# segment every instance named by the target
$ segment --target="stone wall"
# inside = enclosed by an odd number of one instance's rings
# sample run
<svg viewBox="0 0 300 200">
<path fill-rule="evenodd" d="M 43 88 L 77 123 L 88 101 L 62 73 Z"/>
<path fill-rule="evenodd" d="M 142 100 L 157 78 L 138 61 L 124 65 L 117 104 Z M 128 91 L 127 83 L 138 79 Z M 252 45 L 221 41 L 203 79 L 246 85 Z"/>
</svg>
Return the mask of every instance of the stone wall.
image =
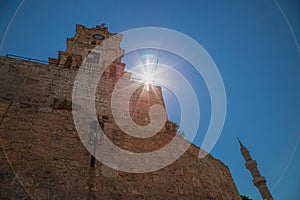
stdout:
<svg viewBox="0 0 300 200">
<path fill-rule="evenodd" d="M 192 145 L 186 153 L 175 162 L 165 168 L 151 173 L 137 174 L 120 172 L 106 166 L 97 161 L 95 169 L 89 167 L 90 155 L 81 142 L 75 129 L 71 111 L 67 109 L 55 109 L 51 106 L 54 98 L 70 100 L 73 83 L 76 73 L 76 69 L 67 69 L 52 65 L 45 65 L 4 57 L 0 57 L 0 82 L 1 86 L 0 97 L 1 122 L 0 131 L 2 147 L 0 171 L 1 186 L 0 193 L 1 200 L 11 198 L 16 199 L 22 198 L 49 199 L 225 199 L 239 199 L 239 195 L 228 169 L 223 163 L 209 155 L 203 159 L 198 159 L 199 148 Z M 139 151 L 151 150 L 151 146 L 159 148 L 173 137 L 162 132 L 150 140 L 143 141 L 124 136 L 118 144 L 130 150 L 135 149 Z M 113 122 L 105 123 L 105 133 L 112 136 L 111 138 L 116 140 L 123 134 Z"/>
<path fill-rule="evenodd" d="M 83 41 L 79 42 L 77 38 L 91 42 L 88 37 L 83 37 L 80 33 L 84 32 L 91 35 L 85 27 L 77 25 L 76 36 L 67 40 L 67 51 L 59 54 L 59 59 L 48 59 L 52 63 L 48 65 L 0 56 L 0 135 L 1 141 L 0 164 L 0 199 L 195 199 L 206 200 L 210 199 L 223 200 L 240 199 L 238 192 L 228 168 L 220 161 L 209 155 L 202 159 L 198 158 L 199 148 L 192 144 L 188 150 L 176 161 L 163 169 L 148 173 L 127 173 L 112 169 L 97 161 L 94 168 L 90 167 L 90 154 L 82 143 L 76 130 L 71 109 L 72 91 L 79 64 L 83 58 L 79 54 L 82 49 L 77 49 L 83 44 L 84 53 L 88 52 L 85 46 L 92 45 Z M 125 64 L 118 59 L 104 72 L 97 89 L 95 102 L 98 118 L 104 125 L 104 132 L 113 143 L 124 149 L 136 152 L 148 152 L 162 148 L 176 136 L 174 130 L 169 130 L 165 127 L 153 137 L 144 139 L 132 137 L 119 129 L 112 115 L 110 98 L 115 84 L 124 73 Z M 130 114 L 135 122 L 143 126 L 149 123 L 148 111 L 151 105 L 156 104 L 164 105 L 160 87 L 155 87 L 147 93 L 143 92 L 143 88 L 138 88 L 130 100 Z M 91 30 L 92 34 L 103 29 L 99 27 Z M 71 56 L 72 62 L 66 64 L 67 56 Z M 111 36 L 107 32 L 106 37 Z"/>
</svg>

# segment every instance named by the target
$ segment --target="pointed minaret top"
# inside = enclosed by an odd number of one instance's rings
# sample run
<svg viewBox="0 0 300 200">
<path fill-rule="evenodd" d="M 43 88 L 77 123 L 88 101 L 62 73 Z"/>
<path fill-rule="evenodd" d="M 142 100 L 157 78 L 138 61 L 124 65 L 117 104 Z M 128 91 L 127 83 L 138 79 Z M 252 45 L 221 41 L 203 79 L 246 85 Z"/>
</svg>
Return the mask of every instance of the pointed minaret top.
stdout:
<svg viewBox="0 0 300 200">
<path fill-rule="evenodd" d="M 240 141 L 239 137 L 237 137 L 238 143 L 239 141 L 240 146 L 243 146 L 242 142 Z"/>
<path fill-rule="evenodd" d="M 244 146 L 238 136 L 237 139 L 240 145 L 240 148 L 248 151 L 246 147 Z"/>
<path fill-rule="evenodd" d="M 248 150 L 242 143 L 240 139 L 239 138 L 238 136 L 237 139 L 240 145 L 240 149 L 243 156 L 246 161 L 249 160 L 251 160 L 252 159 Z"/>
</svg>

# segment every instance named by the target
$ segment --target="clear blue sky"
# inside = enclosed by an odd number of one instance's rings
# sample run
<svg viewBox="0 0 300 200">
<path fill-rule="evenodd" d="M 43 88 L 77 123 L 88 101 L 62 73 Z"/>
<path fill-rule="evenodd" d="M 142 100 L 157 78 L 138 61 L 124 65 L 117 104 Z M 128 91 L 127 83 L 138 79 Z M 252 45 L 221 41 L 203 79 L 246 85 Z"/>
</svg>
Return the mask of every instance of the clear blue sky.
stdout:
<svg viewBox="0 0 300 200">
<path fill-rule="evenodd" d="M 282 200 L 295 200 L 300 198 L 300 145 L 296 146 L 300 133 L 300 59 L 295 40 L 289 26 L 274 0 L 254 0 L 250 1 L 234 0 L 222 1 L 210 0 L 188 1 L 160 0 L 145 1 L 139 0 L 133 1 L 60 1 L 56 0 L 48 1 L 24 1 L 17 13 L 15 12 L 21 1 L 12 0 L 8 1 L 0 0 L 0 36 L 2 43 L 0 51 L 2 55 L 8 53 L 46 60 L 50 57 L 57 57 L 58 50 L 65 50 L 66 37 L 72 37 L 75 32 L 75 24 L 81 24 L 90 27 L 104 23 L 108 25 L 110 31 L 116 33 L 134 28 L 150 26 L 169 28 L 183 33 L 191 37 L 204 47 L 216 63 L 223 78 L 227 95 L 227 113 L 225 125 L 221 137 L 211 154 L 228 165 L 240 193 L 245 194 L 256 200 L 260 199 L 259 192 L 252 186 L 252 178 L 244 166 L 244 161 L 239 151 L 239 146 L 236 140 L 236 136 L 240 137 L 251 153 L 253 158 L 257 160 L 260 171 L 268 179 L 268 184 L 275 199 Z M 294 30 L 298 42 L 300 37 L 300 2 L 296 0 L 280 0 L 279 3 Z M 201 136 L 197 136 L 194 143 L 201 145 Z M 169 118 L 177 120 L 176 114 L 171 114 Z M 193 84 L 197 86 L 197 80 L 193 80 Z"/>
</svg>

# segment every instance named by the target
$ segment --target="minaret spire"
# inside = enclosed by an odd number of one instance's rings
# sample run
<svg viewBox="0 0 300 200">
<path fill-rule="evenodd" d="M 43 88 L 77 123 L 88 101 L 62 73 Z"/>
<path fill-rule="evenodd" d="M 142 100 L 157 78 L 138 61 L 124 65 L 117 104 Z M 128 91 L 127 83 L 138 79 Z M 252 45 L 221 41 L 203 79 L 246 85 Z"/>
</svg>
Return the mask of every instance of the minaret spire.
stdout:
<svg viewBox="0 0 300 200">
<path fill-rule="evenodd" d="M 273 198 L 266 184 L 266 180 L 265 177 L 261 176 L 261 175 L 257 167 L 257 165 L 256 161 L 252 159 L 250 154 L 247 148 L 242 144 L 241 140 L 237 137 L 237 139 L 240 145 L 240 149 L 243 156 L 246 162 L 245 165 L 246 167 L 250 172 L 253 178 L 253 181 L 252 181 L 254 185 L 259 191 L 263 199 L 264 200 L 273 200 Z"/>
<path fill-rule="evenodd" d="M 242 142 L 240 141 L 239 137 L 237 137 L 238 143 L 239 141 L 240 146 L 243 146 Z"/>
</svg>

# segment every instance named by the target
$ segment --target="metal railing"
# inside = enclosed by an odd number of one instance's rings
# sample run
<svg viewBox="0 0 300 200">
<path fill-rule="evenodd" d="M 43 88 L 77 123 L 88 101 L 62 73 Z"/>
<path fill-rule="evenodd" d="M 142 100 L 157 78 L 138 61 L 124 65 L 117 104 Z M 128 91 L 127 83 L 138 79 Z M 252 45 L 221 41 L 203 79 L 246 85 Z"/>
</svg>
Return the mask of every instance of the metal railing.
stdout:
<svg viewBox="0 0 300 200">
<path fill-rule="evenodd" d="M 37 62 L 45 64 L 48 64 L 48 61 L 37 59 L 26 57 L 15 55 L 11 54 L 7 54 L 4 56 L 12 58 L 16 58 L 28 61 Z"/>
</svg>

